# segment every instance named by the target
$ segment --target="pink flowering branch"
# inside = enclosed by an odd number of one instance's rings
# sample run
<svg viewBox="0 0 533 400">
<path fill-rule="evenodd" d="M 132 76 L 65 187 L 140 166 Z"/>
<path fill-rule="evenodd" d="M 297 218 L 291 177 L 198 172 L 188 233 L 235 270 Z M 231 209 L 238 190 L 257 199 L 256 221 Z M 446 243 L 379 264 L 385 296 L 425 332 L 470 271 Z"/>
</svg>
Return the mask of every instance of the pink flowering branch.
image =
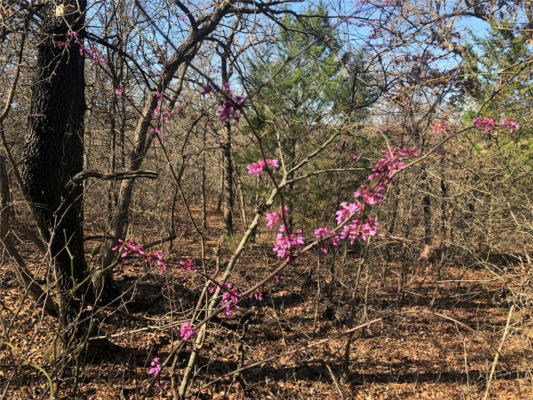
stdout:
<svg viewBox="0 0 533 400">
<path fill-rule="evenodd" d="M 162 367 L 159 357 L 154 357 L 152 361 L 151 360 L 150 368 L 148 372 L 149 375 L 153 375 L 154 378 L 158 380 L 156 384 L 159 390 L 161 390 L 162 386 L 159 377 Z"/>
<path fill-rule="evenodd" d="M 184 340 L 182 341 L 187 341 L 192 337 L 196 337 L 199 333 L 192 327 L 192 323 L 189 321 L 185 321 L 182 325 L 180 329 L 180 337 Z"/>
<path fill-rule="evenodd" d="M 224 310 L 224 313 L 227 318 L 233 318 L 235 312 L 241 308 L 238 304 L 244 296 L 242 296 L 243 290 L 242 290 L 230 282 L 226 282 L 223 284 L 217 282 L 213 279 L 209 279 L 213 285 L 208 290 L 210 294 L 214 294 L 216 296 L 220 296 L 220 300 L 218 306 Z M 263 300 L 261 287 L 257 287 L 253 293 L 249 295 L 249 299 L 256 299 L 258 302 Z M 218 292 L 222 292 L 222 294 L 216 292 L 218 287 Z"/>
<path fill-rule="evenodd" d="M 404 161 L 412 157 L 417 157 L 418 153 L 411 148 L 406 146 L 400 149 L 393 147 L 389 150 L 382 150 L 384 157 L 379 160 L 368 177 L 368 181 L 374 181 L 373 185 L 363 184 L 354 193 L 355 202 L 351 203 L 345 202 L 341 203 L 341 208 L 336 213 L 337 224 L 343 226 L 340 235 L 326 227 L 319 227 L 314 232 L 317 239 L 324 242 L 328 239 L 332 246 L 338 247 L 341 240 L 348 240 L 352 246 L 359 236 L 363 241 L 367 241 L 369 237 L 377 235 L 378 225 L 374 218 L 364 215 L 365 207 L 384 203 L 383 193 L 387 190 L 389 184 L 395 181 L 393 174 L 404 168 Z M 281 225 L 273 250 L 279 258 L 290 261 L 291 257 L 298 255 L 297 250 L 304 245 L 304 239 L 300 229 L 293 234 L 285 232 L 285 225 Z M 268 228 L 272 228 L 280 219 L 278 213 L 274 212 L 266 215 Z M 321 247 L 324 253 L 328 252 L 327 247 Z"/>
<path fill-rule="evenodd" d="M 271 167 L 276 170 L 280 168 L 279 161 L 276 159 L 262 159 L 258 161 L 248 165 L 246 167 L 248 171 L 248 174 L 253 175 L 254 175 L 258 178 L 260 177 L 263 171 L 267 165 Z"/>
<path fill-rule="evenodd" d="M 473 119 L 474 126 L 475 125 L 478 129 L 482 129 L 486 132 L 488 132 L 492 130 L 495 126 L 494 120 L 491 118 L 483 117 L 485 118 L 477 117 Z"/>
<path fill-rule="evenodd" d="M 112 251 L 121 252 L 120 257 L 123 259 L 128 257 L 133 254 L 137 254 L 143 257 L 145 262 L 148 263 L 154 262 L 160 269 L 160 273 L 161 275 L 165 273 L 167 268 L 167 265 L 164 259 L 162 251 L 158 250 L 153 252 L 145 252 L 141 245 L 138 244 L 132 240 L 125 241 L 120 238 L 116 241 L 118 242 L 112 249 Z"/>
<path fill-rule="evenodd" d="M 217 111 L 219 120 L 224 121 L 234 119 L 238 122 L 241 114 L 245 105 L 245 97 L 243 96 L 234 94 L 230 87 L 229 82 L 223 80 L 222 84 L 223 90 L 215 86 L 217 90 L 223 97 L 223 99 L 217 102 L 219 108 Z M 204 95 L 210 94 L 214 88 L 210 84 L 206 84 L 202 89 L 200 93 Z"/>
<path fill-rule="evenodd" d="M 384 187 L 389 183 L 394 181 L 394 175 L 403 168 L 405 168 L 404 161 L 411 157 L 417 156 L 416 152 L 409 148 L 404 148 L 400 149 L 392 148 L 376 165 L 373 169 L 371 174 L 372 180 L 376 181 L 374 186 L 366 188 L 369 190 L 378 187 Z M 282 254 L 282 261 L 279 266 L 272 271 L 269 275 L 245 291 L 233 291 L 230 285 L 230 291 L 227 291 L 226 299 L 231 301 L 231 307 L 237 304 L 239 300 L 247 296 L 256 296 L 264 284 L 278 276 L 281 271 L 294 259 Z M 357 215 L 358 211 L 354 209 L 354 212 L 341 221 L 336 228 L 331 230 L 324 228 L 317 233 L 321 236 L 303 248 L 303 237 L 298 246 L 298 256 L 313 248 L 318 244 L 327 240 L 336 240 L 339 231 L 342 229 Z M 244 234 L 236 250 L 229 261 L 223 276 L 224 281 L 229 276 L 238 258 L 259 222 L 262 210 L 258 210 L 254 219 L 247 230 Z M 226 313 L 228 309 L 228 302 L 219 302 L 217 307 L 217 297 L 213 296 L 208 306 L 209 311 L 203 320 L 197 322 L 195 327 L 199 328 L 203 326 L 216 315 L 223 311 Z M 279 192 L 287 183 L 286 179 L 283 179 L 280 185 L 276 185 L 271 194 L 265 203 L 265 207 L 270 206 Z M 199 344 L 203 337 L 203 333 L 201 337 L 199 334 L 195 343 Z M 219 290 L 225 291 L 221 285 L 217 285 Z M 229 311 L 234 312 L 233 307 Z M 218 291 L 215 289 L 215 296 Z M 328 140 L 331 142 L 332 138 Z"/>
<path fill-rule="evenodd" d="M 57 48 L 65 48 L 69 47 L 72 43 L 77 44 L 79 48 L 79 54 L 82 56 L 86 56 L 92 60 L 94 65 L 105 66 L 105 59 L 98 49 L 94 47 L 85 46 L 81 37 L 80 39 L 79 33 L 75 31 L 67 31 L 67 41 L 55 41 Z"/>
<path fill-rule="evenodd" d="M 486 117 L 477 117 L 473 119 L 474 126 L 479 129 L 483 129 L 486 132 L 493 130 L 496 126 L 494 119 Z M 520 125 L 510 118 L 502 118 L 500 121 L 500 126 L 506 127 L 510 133 L 512 133 L 520 129 Z"/>
<path fill-rule="evenodd" d="M 512 133 L 515 131 L 520 129 L 520 125 L 514 121 L 510 118 L 504 118 L 500 120 L 500 125 L 504 126 L 508 128 L 510 133 Z"/>
</svg>

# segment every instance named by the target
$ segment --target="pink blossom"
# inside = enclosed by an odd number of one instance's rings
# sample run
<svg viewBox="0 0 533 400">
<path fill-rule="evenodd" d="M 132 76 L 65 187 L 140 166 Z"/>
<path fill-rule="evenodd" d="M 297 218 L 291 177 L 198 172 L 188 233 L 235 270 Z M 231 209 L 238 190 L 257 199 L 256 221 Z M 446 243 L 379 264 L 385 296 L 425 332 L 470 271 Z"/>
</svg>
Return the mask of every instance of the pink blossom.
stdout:
<svg viewBox="0 0 533 400">
<path fill-rule="evenodd" d="M 377 222 L 371 217 L 367 217 L 363 221 L 356 219 L 352 220 L 350 224 L 345 225 L 341 233 L 341 239 L 345 240 L 349 239 L 352 245 L 359 236 L 363 241 L 367 241 L 369 236 L 375 236 L 377 232 L 378 226 Z"/>
<path fill-rule="evenodd" d="M 330 236 L 330 242 L 333 247 L 338 247 L 339 245 L 339 238 L 338 234 L 335 233 L 330 231 L 327 227 L 320 227 L 316 229 L 315 228 L 314 234 L 317 239 L 321 240 L 326 237 Z M 329 253 L 327 247 L 323 246 L 320 250 L 325 254 Z"/>
<path fill-rule="evenodd" d="M 148 373 L 155 376 L 159 374 L 162 368 L 159 357 L 155 357 L 151 362 L 151 368 L 150 368 Z"/>
<path fill-rule="evenodd" d="M 266 161 L 262 159 L 254 163 L 247 165 L 248 174 L 252 175 L 256 175 L 257 178 L 259 178 L 267 164 L 273 168 L 276 169 L 280 168 L 279 167 L 279 161 L 276 159 L 268 159 Z"/>
<path fill-rule="evenodd" d="M 362 205 L 358 202 L 356 203 L 352 203 L 342 202 L 340 205 L 342 208 L 336 212 L 337 218 L 337 224 L 340 224 L 345 220 L 352 215 L 360 213 Z"/>
<path fill-rule="evenodd" d="M 148 262 L 155 261 L 156 265 L 161 268 L 159 273 L 161 274 L 161 275 L 165 273 L 167 268 L 167 266 L 164 260 L 164 258 L 161 250 L 156 251 L 151 253 L 147 253 L 145 257 L 145 262 Z"/>
<path fill-rule="evenodd" d="M 120 238 L 117 240 L 118 244 L 113 247 L 112 246 L 112 251 L 117 251 L 121 249 L 123 243 L 123 239 Z"/>
<path fill-rule="evenodd" d="M 393 173 L 404 168 L 404 161 L 412 157 L 418 156 L 418 153 L 411 147 L 405 146 L 401 148 L 392 147 L 390 150 L 382 150 L 384 157 L 379 160 L 372 170 L 372 174 L 368 176 L 368 181 L 374 181 L 373 185 L 362 184 L 354 193 L 354 198 L 359 199 L 361 197 L 362 201 L 354 203 L 349 203 L 345 202 L 341 203 L 341 209 L 336 212 L 337 224 L 341 224 L 350 218 L 355 218 L 344 226 L 340 235 L 340 239 L 349 240 L 352 245 L 357 237 L 361 237 L 365 242 L 371 236 L 377 235 L 378 223 L 371 217 L 367 217 L 363 216 L 363 211 L 365 207 L 385 202 L 382 194 L 390 183 L 394 181 Z M 322 234 L 323 230 L 317 233 Z"/>
<path fill-rule="evenodd" d="M 277 257 L 285 260 L 290 261 L 291 256 L 295 256 L 297 253 L 297 249 L 303 246 L 304 242 L 304 238 L 301 229 L 296 230 L 293 234 L 287 234 L 285 225 L 281 225 L 278 232 L 273 250 L 277 255 Z"/>
<path fill-rule="evenodd" d="M 92 59 L 93 63 L 96 65 L 105 66 L 105 58 L 98 49 L 92 47 L 88 47 L 84 45 L 83 40 L 79 36 L 78 32 L 74 31 L 68 31 L 67 36 L 70 42 L 74 39 L 74 43 L 79 45 L 79 52 L 80 56 L 87 56 Z M 57 41 L 56 44 L 59 48 L 68 46 L 70 44 L 67 42 Z"/>
<path fill-rule="evenodd" d="M 178 263 L 181 265 L 181 269 L 180 267 L 177 272 L 183 275 L 183 279 L 187 279 L 190 273 L 197 273 L 198 271 L 194 264 L 194 260 L 189 258 L 190 259 L 183 260 Z"/>
<path fill-rule="evenodd" d="M 71 30 L 67 32 L 67 36 L 71 38 L 76 38 L 74 39 L 78 40 L 78 32 L 74 31 L 71 31 Z"/>
<path fill-rule="evenodd" d="M 255 298 L 255 300 L 259 301 L 263 301 L 263 294 L 261 288 L 262 287 L 258 287 L 253 294 L 250 294 L 249 297 L 250 299 Z M 256 284 L 258 283 L 257 281 Z"/>
<path fill-rule="evenodd" d="M 179 264 L 186 268 L 187 271 L 194 272 L 198 272 L 198 271 L 196 267 L 195 269 L 194 260 L 190 258 L 183 261 L 180 261 Z"/>
<path fill-rule="evenodd" d="M 185 321 L 182 325 L 180 329 L 180 336 L 184 341 L 188 341 L 191 337 L 196 337 L 198 333 L 197 331 L 192 328 L 191 323 L 190 321 Z"/>
<path fill-rule="evenodd" d="M 508 128 L 510 133 L 512 133 L 517 130 L 520 129 L 520 125 L 514 121 L 510 118 L 504 118 L 500 120 L 500 125 L 505 126 Z"/>
<path fill-rule="evenodd" d="M 432 129 L 433 133 L 438 134 L 445 134 L 449 122 L 445 121 L 438 120 L 435 124 L 432 125 Z"/>
<path fill-rule="evenodd" d="M 278 213 L 274 211 L 275 212 L 269 213 L 268 212 L 265 216 L 267 220 L 267 226 L 271 229 L 280 222 L 280 217 Z"/>
<path fill-rule="evenodd" d="M 120 95 L 120 94 L 124 93 L 125 89 L 124 85 L 122 84 L 124 83 L 120 83 L 118 87 L 116 87 L 114 91 L 116 95 Z"/>
<path fill-rule="evenodd" d="M 364 203 L 371 205 L 380 203 L 384 203 L 383 196 L 379 193 L 380 187 L 369 188 L 367 184 L 362 184 L 359 189 L 354 192 L 354 198 L 359 198 L 362 193 Z M 368 176 L 370 181 L 374 176 L 374 174 Z"/>
<path fill-rule="evenodd" d="M 223 82 L 223 86 L 225 90 L 226 94 L 226 98 L 218 102 L 219 107 L 218 112 L 218 120 L 223 121 L 233 118 L 239 121 L 239 115 L 244 106 L 244 97 L 239 95 L 234 95 L 230 88 L 229 82 Z"/>
<path fill-rule="evenodd" d="M 264 168 L 265 164 L 264 160 L 260 160 L 256 162 L 248 165 L 247 164 L 248 174 L 252 175 L 256 175 L 257 178 L 259 178 Z"/>
<path fill-rule="evenodd" d="M 492 130 L 495 126 L 494 120 L 491 118 L 483 117 L 485 118 L 477 117 L 473 119 L 474 126 L 475 125 L 478 129 L 482 129 L 486 132 Z"/>
<path fill-rule="evenodd" d="M 124 243 L 123 239 L 117 239 L 118 244 L 111 249 L 114 251 L 122 251 L 121 258 L 125 258 L 135 253 L 144 257 L 144 261 L 148 263 L 154 261 L 156 265 L 160 268 L 160 274 L 162 274 L 166 271 L 167 267 L 161 250 L 146 253 L 143 249 L 141 245 L 139 245 L 132 240 L 128 240 L 128 241 Z"/>
<path fill-rule="evenodd" d="M 211 93 L 212 89 L 212 88 L 209 84 L 205 84 L 207 85 L 203 86 L 202 91 L 200 92 L 202 95 L 206 95 L 210 93 Z"/>
<path fill-rule="evenodd" d="M 235 287 L 229 282 L 225 283 L 225 288 L 222 288 L 223 292 L 221 301 L 219 305 L 225 308 L 224 312 L 226 317 L 231 318 L 233 317 L 233 313 L 240 308 L 238 304 L 241 291 L 239 288 Z"/>
<path fill-rule="evenodd" d="M 277 170 L 280 167 L 279 162 L 277 159 L 268 159 L 267 162 L 267 164 L 271 166 L 273 168 Z"/>
<path fill-rule="evenodd" d="M 128 240 L 123 246 L 121 246 L 123 253 L 122 251 L 121 257 L 124 258 L 128 257 L 129 255 L 133 253 L 137 253 L 140 255 L 144 256 L 146 254 L 145 253 L 141 246 L 137 244 L 132 240 Z"/>
</svg>

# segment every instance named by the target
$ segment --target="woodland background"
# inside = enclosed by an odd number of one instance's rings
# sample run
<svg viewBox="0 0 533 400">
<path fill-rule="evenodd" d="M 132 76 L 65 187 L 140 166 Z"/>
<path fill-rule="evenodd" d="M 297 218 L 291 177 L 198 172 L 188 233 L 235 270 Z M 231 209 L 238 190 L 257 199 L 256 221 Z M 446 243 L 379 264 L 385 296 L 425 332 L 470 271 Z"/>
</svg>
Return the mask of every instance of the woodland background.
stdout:
<svg viewBox="0 0 533 400">
<path fill-rule="evenodd" d="M 526 399 L 533 395 L 533 275 L 531 260 L 533 238 L 532 191 L 533 143 L 532 124 L 533 1 L 448 1 L 414 0 L 298 1 L 290 0 L 150 1 L 108 0 L 48 1 L 0 0 L 0 140 L 0 244 L 0 393 L 2 399 L 74 398 L 89 399 L 193 398 L 198 399 Z M 335 215 L 343 202 L 364 201 L 353 193 L 366 184 L 377 162 L 407 145 L 418 153 L 394 173 L 379 204 L 366 203 L 359 227 L 371 216 L 379 228 L 363 240 L 316 240 L 317 227 L 339 228 Z M 291 247 L 288 257 L 276 257 L 274 245 L 300 230 L 305 242 Z M 275 211 L 282 219 L 272 230 L 267 226 Z"/>
</svg>

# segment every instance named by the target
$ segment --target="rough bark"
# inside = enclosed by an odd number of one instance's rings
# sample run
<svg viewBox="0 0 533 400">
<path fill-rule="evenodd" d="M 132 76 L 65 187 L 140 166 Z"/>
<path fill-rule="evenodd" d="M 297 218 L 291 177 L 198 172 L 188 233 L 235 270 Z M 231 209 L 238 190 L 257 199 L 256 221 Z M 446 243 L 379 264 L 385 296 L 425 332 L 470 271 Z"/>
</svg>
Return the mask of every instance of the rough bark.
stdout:
<svg viewBox="0 0 533 400">
<path fill-rule="evenodd" d="M 78 287 L 87 277 L 83 246 L 82 185 L 75 185 L 68 190 L 66 186 L 67 182 L 83 169 L 83 142 L 85 102 L 84 59 L 80 52 L 80 45 L 67 35 L 69 29 L 78 33 L 80 40 L 83 34 L 85 1 L 78 0 L 75 6 L 70 6 L 68 15 L 58 15 L 58 8 L 70 4 L 66 1 L 44 3 L 43 10 L 44 17 L 40 34 L 38 50 L 32 87 L 30 111 L 24 145 L 21 176 L 24 192 L 35 212 L 40 233 L 49 246 L 50 261 L 57 279 L 59 313 L 64 326 L 71 323 L 79 312 L 80 299 L 84 292 L 85 285 Z M 65 47 L 57 46 L 58 41 L 70 43 Z"/>
</svg>

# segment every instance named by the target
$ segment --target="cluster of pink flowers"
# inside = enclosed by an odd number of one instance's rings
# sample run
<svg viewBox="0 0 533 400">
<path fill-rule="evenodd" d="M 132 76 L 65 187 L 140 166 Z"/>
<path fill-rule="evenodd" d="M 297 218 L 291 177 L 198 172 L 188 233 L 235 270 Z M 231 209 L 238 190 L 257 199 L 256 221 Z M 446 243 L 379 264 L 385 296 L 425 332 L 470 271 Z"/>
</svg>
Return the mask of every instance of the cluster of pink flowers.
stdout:
<svg viewBox="0 0 533 400">
<path fill-rule="evenodd" d="M 303 246 L 304 242 L 304 238 L 301 230 L 299 229 L 292 233 L 287 233 L 286 226 L 284 224 L 280 225 L 273 250 L 278 256 L 276 257 L 289 261 L 291 257 L 297 255 L 297 249 Z M 267 221 L 267 226 L 272 229 L 281 222 L 281 217 L 275 210 L 274 212 L 265 214 Z M 289 217 L 289 207 L 284 205 L 283 212 L 285 218 Z"/>
<path fill-rule="evenodd" d="M 220 287 L 223 293 L 222 298 L 219 305 L 225 308 L 224 314 L 229 318 L 232 318 L 235 311 L 241 308 L 238 304 L 239 300 L 239 296 L 242 291 L 237 287 L 233 286 L 231 282 L 227 282 L 222 286 Z M 208 290 L 212 295 L 215 291 L 217 287 L 213 286 Z"/>
<path fill-rule="evenodd" d="M 446 134 L 447 132 L 448 121 L 443 121 L 439 120 L 434 124 L 432 126 L 432 132 L 436 134 Z"/>
<path fill-rule="evenodd" d="M 474 124 L 478 129 L 482 129 L 487 132 L 495 128 L 496 124 L 492 118 L 485 117 L 481 118 L 482 117 L 477 117 L 472 120 Z M 502 118 L 500 121 L 500 125 L 508 128 L 509 132 L 512 133 L 520 128 L 520 125 L 510 118 Z"/>
<path fill-rule="evenodd" d="M 155 116 L 159 116 L 161 112 L 162 103 L 163 101 L 163 93 L 161 92 L 156 92 L 157 104 L 156 108 L 154 109 L 153 114 Z"/>
<path fill-rule="evenodd" d="M 119 83 L 118 87 L 115 88 L 114 91 L 116 95 L 120 95 L 125 92 L 125 87 L 123 83 Z"/>
<path fill-rule="evenodd" d="M 155 357 L 151 362 L 151 368 L 150 368 L 148 373 L 155 376 L 159 374 L 162 368 L 159 357 Z"/>
<path fill-rule="evenodd" d="M 164 260 L 162 251 L 161 250 L 157 250 L 157 251 L 151 253 L 147 253 L 145 257 L 145 262 L 148 262 L 155 261 L 157 266 L 160 267 L 160 272 L 159 272 L 161 275 L 165 273 L 167 268 L 167 266 Z"/>
<path fill-rule="evenodd" d="M 78 32 L 72 31 L 67 31 L 68 42 L 60 41 L 56 41 L 56 46 L 59 48 L 68 47 L 73 39 L 75 44 L 79 44 L 79 52 L 82 57 L 86 55 L 91 58 L 94 64 L 102 66 L 105 65 L 105 60 L 104 56 L 100 53 L 98 49 L 92 47 L 88 47 L 83 44 L 83 40 L 79 36 Z"/>
<path fill-rule="evenodd" d="M 234 95 L 230 88 L 229 82 L 223 82 L 223 86 L 225 90 L 226 94 L 226 98 L 218 102 L 219 107 L 218 112 L 218 120 L 223 121 L 233 118 L 238 122 L 240 112 L 244 106 L 244 97 L 239 95 Z"/>
<path fill-rule="evenodd" d="M 276 236 L 275 246 L 273 247 L 273 251 L 276 253 L 277 257 L 285 260 L 290 261 L 291 257 L 297 255 L 297 249 L 301 248 L 304 244 L 304 238 L 301 230 L 299 228 L 293 233 L 287 234 L 286 228 L 283 223 L 280 227 Z"/>
<path fill-rule="evenodd" d="M 500 125 L 505 126 L 508 128 L 510 133 L 512 133 L 517 130 L 520 129 L 520 125 L 514 121 L 510 118 L 504 118 L 500 120 Z"/>
<path fill-rule="evenodd" d="M 486 132 L 490 131 L 491 130 L 495 127 L 495 123 L 493 119 L 491 118 L 483 117 L 485 118 L 477 117 L 472 120 L 474 124 L 477 128 L 482 129 Z"/>
<path fill-rule="evenodd" d="M 112 251 L 122 251 L 121 258 L 125 258 L 129 256 L 134 253 L 144 257 L 145 262 L 149 263 L 150 262 L 155 261 L 156 265 L 160 268 L 160 274 L 164 274 L 167 268 L 167 266 L 164 260 L 163 254 L 161 250 L 158 250 L 154 252 L 145 252 L 141 245 L 136 244 L 133 240 L 129 240 L 125 242 L 120 237 L 118 240 L 118 244 L 112 248 Z"/>
<path fill-rule="evenodd" d="M 336 211 L 336 218 L 337 224 L 340 224 L 350 216 L 361 212 L 361 203 L 357 202 L 358 203 L 352 203 L 342 202 L 341 204 L 340 202 L 341 209 Z"/>
<path fill-rule="evenodd" d="M 238 304 L 240 300 L 240 297 L 243 291 L 239 288 L 231 283 L 232 282 L 227 282 L 222 285 L 217 283 L 213 281 L 214 285 L 209 288 L 209 293 L 212 294 L 216 292 L 216 287 L 220 287 L 222 293 L 221 298 L 219 305 L 224 308 L 224 313 L 227 318 L 233 318 L 235 312 L 241 308 Z M 258 301 L 263 301 L 263 295 L 261 287 L 258 287 L 254 292 L 248 295 L 248 298 L 257 300 Z"/>
<path fill-rule="evenodd" d="M 364 204 L 373 205 L 380 203 L 384 203 L 383 197 L 379 190 L 374 190 L 376 189 L 365 184 L 362 184 L 359 189 L 356 190 L 353 195 L 356 199 L 362 196 Z"/>
<path fill-rule="evenodd" d="M 209 84 L 205 84 L 207 85 L 203 86 L 202 91 L 200 92 L 202 95 L 206 95 L 210 93 L 211 93 L 212 89 L 212 88 Z"/>
<path fill-rule="evenodd" d="M 276 159 L 268 159 L 266 160 L 262 159 L 258 161 L 251 164 L 247 165 L 248 174 L 253 175 L 254 175 L 258 178 L 259 178 L 263 171 L 266 165 L 268 165 L 273 168 L 275 169 L 279 169 L 280 165 L 279 166 L 279 161 Z"/>
<path fill-rule="evenodd" d="M 182 324 L 182 325 L 180 329 L 180 336 L 184 341 L 188 341 L 191 337 L 196 337 L 198 333 L 192 326 L 191 321 L 187 321 Z"/>
<path fill-rule="evenodd" d="M 217 103 L 220 107 L 217 111 L 219 121 L 225 121 L 232 118 L 234 118 L 238 123 L 239 119 L 241 110 L 245 107 L 245 98 L 240 95 L 235 95 L 230 88 L 230 83 L 225 81 L 221 83 L 225 92 L 225 98 Z M 206 95 L 212 92 L 213 89 L 210 84 L 207 84 L 202 87 L 201 94 Z"/>
<path fill-rule="evenodd" d="M 197 273 L 198 271 L 194 264 L 194 260 L 190 259 L 183 260 L 178 263 L 182 266 L 176 271 L 180 274 L 182 274 L 183 279 L 187 279 L 190 273 Z"/>
<path fill-rule="evenodd" d="M 271 213 L 266 213 L 265 217 L 267 220 L 267 226 L 271 229 L 273 229 L 280 221 L 280 215 L 275 211 Z"/>
<path fill-rule="evenodd" d="M 271 229 L 273 229 L 276 225 L 280 223 L 281 219 L 280 215 L 275 211 L 271 213 L 266 213 L 265 217 L 267 220 L 267 226 Z M 288 218 L 289 214 L 289 207 L 285 205 L 283 208 L 283 213 L 285 218 Z"/>
<path fill-rule="evenodd" d="M 258 301 L 263 301 L 263 295 L 261 287 L 258 287 L 253 294 L 250 294 L 249 297 L 250 299 L 254 299 Z M 257 282 L 256 283 L 257 285 Z"/>
<path fill-rule="evenodd" d="M 154 357 L 154 358 L 151 362 L 149 372 L 147 372 L 151 375 L 156 376 L 158 377 L 157 384 L 158 389 L 161 390 L 162 386 L 158 376 L 159 375 L 162 368 L 161 362 L 159 357 Z"/>
<path fill-rule="evenodd" d="M 171 118 L 174 113 L 174 109 L 168 109 L 163 112 L 162 113 L 163 96 L 163 92 L 156 92 L 157 101 L 157 105 L 153 112 L 154 117 L 161 117 L 157 120 L 157 124 L 155 127 L 151 127 L 150 130 L 153 133 L 159 133 L 163 125 L 169 122 Z M 162 138 L 164 136 L 159 136 Z"/>
<path fill-rule="evenodd" d="M 357 238 L 357 237 L 361 237 L 362 241 L 367 241 L 370 236 L 375 236 L 377 232 L 378 226 L 377 222 L 371 217 L 364 216 L 360 219 L 354 219 L 348 224 L 344 226 L 340 236 L 344 240 L 349 239 L 351 246 Z"/>
<path fill-rule="evenodd" d="M 336 220 L 338 225 L 345 223 L 340 235 L 326 227 L 318 227 L 314 232 L 315 237 L 324 243 L 328 241 L 334 247 L 338 247 L 340 240 L 349 240 L 352 245 L 359 236 L 364 241 L 377 234 L 378 224 L 374 218 L 364 215 L 364 207 L 384 203 L 383 195 L 389 184 L 395 181 L 394 173 L 404 168 L 404 161 L 412 157 L 417 157 L 418 153 L 413 148 L 405 146 L 401 148 L 393 147 L 389 150 L 382 150 L 383 157 L 377 163 L 368 177 L 368 181 L 375 181 L 372 185 L 362 184 L 353 194 L 356 201 L 352 203 L 344 202 L 340 204 L 341 208 L 336 211 Z M 297 255 L 297 250 L 303 246 L 304 240 L 301 230 L 297 230 L 293 233 L 288 234 L 285 225 L 281 225 L 278 232 L 273 250 L 279 258 L 290 261 L 291 257 Z M 281 218 L 277 212 L 266 213 L 267 226 L 271 229 L 280 222 Z M 328 250 L 326 246 L 322 246 L 321 251 L 327 254 Z M 285 210 L 286 217 L 289 210 Z"/>
<path fill-rule="evenodd" d="M 338 234 L 329 230 L 327 227 L 320 227 L 316 229 L 315 229 L 314 233 L 315 237 L 319 240 L 323 240 L 327 238 L 329 238 L 330 243 L 334 247 L 338 247 L 340 243 L 339 242 L 340 239 Z M 321 250 L 324 254 L 328 254 L 328 248 L 322 245 Z"/>
<path fill-rule="evenodd" d="M 329 239 L 332 246 L 337 247 L 340 239 L 344 240 L 348 239 L 352 245 L 359 236 L 364 242 L 371 236 L 376 236 L 378 225 L 374 218 L 367 216 L 363 214 L 365 207 L 385 202 L 383 196 L 389 184 L 395 180 L 393 176 L 394 172 L 404 168 L 404 161 L 412 157 L 418 156 L 418 153 L 411 148 L 406 146 L 400 149 L 393 147 L 389 150 L 382 150 L 384 157 L 379 160 L 372 170 L 372 174 L 368 176 L 369 181 L 376 181 L 373 185 L 362 184 L 354 193 L 354 197 L 356 201 L 352 203 L 344 202 L 340 204 L 341 208 L 336 211 L 336 218 L 337 224 L 345 223 L 348 219 L 353 218 L 350 222 L 345 225 L 342 230 L 340 236 L 330 230 L 326 227 L 320 227 L 315 230 L 315 237 L 320 240 Z M 327 247 L 322 247 L 322 252 L 327 253 Z"/>
</svg>

